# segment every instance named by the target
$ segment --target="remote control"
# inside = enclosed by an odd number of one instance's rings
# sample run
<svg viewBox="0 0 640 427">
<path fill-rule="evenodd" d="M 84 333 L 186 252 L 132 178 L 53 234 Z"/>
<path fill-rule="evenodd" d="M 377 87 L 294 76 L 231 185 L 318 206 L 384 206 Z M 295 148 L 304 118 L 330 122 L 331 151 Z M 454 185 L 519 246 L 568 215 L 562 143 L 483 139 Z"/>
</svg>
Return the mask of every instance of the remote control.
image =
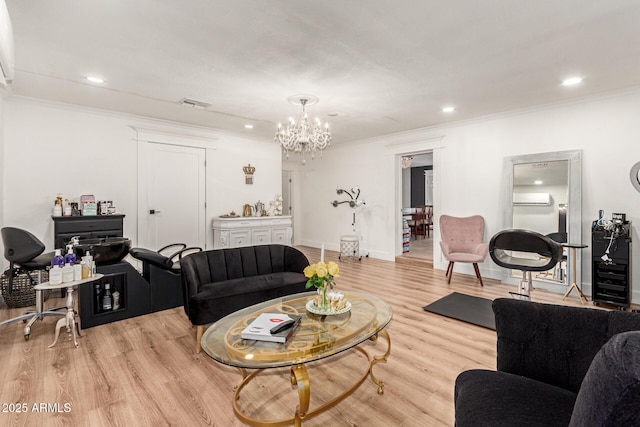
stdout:
<svg viewBox="0 0 640 427">
<path fill-rule="evenodd" d="M 270 334 L 275 334 L 284 330 L 290 327 L 295 323 L 294 320 L 287 320 L 278 325 L 277 325 L 270 329 Z"/>
</svg>

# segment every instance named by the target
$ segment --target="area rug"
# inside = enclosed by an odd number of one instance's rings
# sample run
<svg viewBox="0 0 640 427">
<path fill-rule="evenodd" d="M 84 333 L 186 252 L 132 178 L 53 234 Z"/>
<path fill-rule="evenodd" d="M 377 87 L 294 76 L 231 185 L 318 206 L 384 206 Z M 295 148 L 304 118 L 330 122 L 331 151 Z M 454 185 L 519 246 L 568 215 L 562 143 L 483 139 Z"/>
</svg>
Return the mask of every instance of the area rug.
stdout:
<svg viewBox="0 0 640 427">
<path fill-rule="evenodd" d="M 422 308 L 426 311 L 480 326 L 490 329 L 495 330 L 495 321 L 494 314 L 491 307 L 492 300 L 454 292 Z"/>
</svg>

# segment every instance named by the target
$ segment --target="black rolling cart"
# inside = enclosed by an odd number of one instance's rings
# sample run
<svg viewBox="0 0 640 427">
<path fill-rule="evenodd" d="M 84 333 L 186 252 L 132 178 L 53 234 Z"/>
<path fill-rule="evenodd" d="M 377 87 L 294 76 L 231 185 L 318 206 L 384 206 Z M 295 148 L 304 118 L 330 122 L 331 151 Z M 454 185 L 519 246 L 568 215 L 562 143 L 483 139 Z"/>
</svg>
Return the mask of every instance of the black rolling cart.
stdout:
<svg viewBox="0 0 640 427">
<path fill-rule="evenodd" d="M 595 221 L 592 227 L 592 298 L 594 305 L 605 304 L 615 305 L 622 310 L 630 306 L 631 268 L 631 223 L 625 220 L 625 214 L 613 214 L 613 220 L 604 224 Z"/>
</svg>

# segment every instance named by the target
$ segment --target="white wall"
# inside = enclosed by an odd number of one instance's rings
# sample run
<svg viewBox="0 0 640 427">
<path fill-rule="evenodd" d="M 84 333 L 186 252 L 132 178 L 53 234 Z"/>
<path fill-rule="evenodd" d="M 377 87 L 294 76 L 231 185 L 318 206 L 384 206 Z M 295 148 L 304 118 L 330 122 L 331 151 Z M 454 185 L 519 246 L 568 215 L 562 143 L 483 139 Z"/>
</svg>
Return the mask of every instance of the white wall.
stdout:
<svg viewBox="0 0 640 427">
<path fill-rule="evenodd" d="M 5 204 L 4 200 L 5 188 L 5 176 L 4 171 L 6 167 L 4 163 L 4 113 L 4 89 L 0 95 L 0 165 L 1 169 L 0 174 L 0 228 L 5 226 Z M 4 271 L 6 265 L 8 265 L 3 257 L 1 257 L 0 264 L 1 271 Z M 0 239 L 0 253 L 4 253 L 4 247 Z"/>
<path fill-rule="evenodd" d="M 335 186 L 360 184 L 367 204 L 361 225 L 366 247 L 373 256 L 389 259 L 400 252 L 400 223 L 397 216 L 402 198 L 401 173 L 398 156 L 392 153 L 415 152 L 434 148 L 429 142 L 442 135 L 441 144 L 434 149 L 435 234 L 434 257 L 435 268 L 444 269 L 445 265 L 439 250 L 438 216 L 443 213 L 458 216 L 481 214 L 486 220 L 486 240 L 502 228 L 502 207 L 511 202 L 501 200 L 503 158 L 507 156 L 577 149 L 583 149 L 582 234 L 586 244 L 590 244 L 590 225 L 600 209 L 604 209 L 608 217 L 613 212 L 624 212 L 634 224 L 633 239 L 637 242 L 640 223 L 640 196 L 629 183 L 629 170 L 640 157 L 640 127 L 637 123 L 640 112 L 640 90 L 632 90 L 573 103 L 510 113 L 369 140 L 365 150 L 362 143 L 344 144 L 335 143 L 321 158 L 307 164 L 306 171 L 300 172 L 304 201 L 297 210 L 310 219 L 302 225 L 301 242 L 314 246 L 323 241 L 338 243 L 340 235 L 349 229 L 349 218 L 342 218 L 346 208 L 334 208 L 327 203 L 335 198 Z M 634 301 L 640 301 L 640 248 L 633 252 L 632 263 Z M 586 292 L 590 292 L 591 269 L 590 264 L 591 250 L 582 250 L 582 276 Z M 484 276 L 501 278 L 501 270 L 489 258 L 480 266 Z M 471 265 L 456 266 L 456 271 L 474 274 Z"/>
<path fill-rule="evenodd" d="M 281 167 L 280 148 L 275 144 L 163 121 L 23 98 L 11 98 L 6 101 L 4 111 L 5 128 L 4 167 L 2 175 L 5 179 L 4 224 L 27 229 L 40 238 L 49 250 L 53 249 L 53 222 L 50 216 L 56 193 L 63 193 L 65 197 L 76 199 L 83 194 L 94 194 L 97 199 L 113 200 L 119 212 L 126 214 L 124 235 L 137 244 L 137 144 L 135 127 L 160 129 L 177 134 L 190 134 L 209 135 L 216 140 L 215 150 L 207 153 L 207 244 L 212 242 L 210 217 L 233 211 L 240 212 L 244 203 L 254 203 L 259 199 L 267 203 L 281 189 Z M 249 162 L 256 167 L 253 186 L 245 185 L 242 167 Z"/>
</svg>

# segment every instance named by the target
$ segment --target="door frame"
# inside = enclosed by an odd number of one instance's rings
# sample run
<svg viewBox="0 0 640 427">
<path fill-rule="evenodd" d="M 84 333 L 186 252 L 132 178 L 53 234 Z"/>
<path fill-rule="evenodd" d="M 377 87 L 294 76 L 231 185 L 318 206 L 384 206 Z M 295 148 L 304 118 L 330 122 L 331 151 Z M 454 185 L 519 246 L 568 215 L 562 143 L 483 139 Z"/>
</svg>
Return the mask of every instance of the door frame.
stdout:
<svg viewBox="0 0 640 427">
<path fill-rule="evenodd" d="M 427 152 L 433 152 L 433 174 L 434 172 L 433 201 L 434 209 L 433 216 L 434 220 L 439 217 L 441 208 L 441 193 L 440 188 L 442 172 L 442 149 L 446 147 L 443 142 L 445 135 L 441 134 L 430 137 L 419 137 L 415 139 L 411 138 L 407 141 L 400 141 L 387 144 L 387 151 L 392 157 L 394 164 L 395 186 L 395 202 L 394 207 L 395 227 L 393 249 L 393 253 L 396 257 L 402 255 L 402 221 L 403 217 L 402 212 L 403 202 L 402 175 L 401 158 L 404 156 Z M 436 257 L 439 252 L 437 242 L 439 242 L 439 232 L 438 227 L 434 227 L 433 233 L 434 259 L 434 268 L 436 265 Z"/>
<path fill-rule="evenodd" d="M 147 196 L 149 187 L 148 178 L 149 169 L 147 160 L 151 143 L 158 144 L 163 144 L 205 149 L 205 159 L 209 156 L 208 150 L 217 148 L 217 138 L 213 137 L 183 133 L 179 133 L 162 130 L 142 128 L 131 126 L 136 131 L 137 157 L 137 213 L 136 217 L 137 223 L 137 234 L 136 238 L 137 242 L 136 246 L 145 248 L 149 248 L 149 239 L 147 235 L 148 225 L 148 213 L 149 207 Z M 207 227 L 207 219 L 209 216 L 209 206 L 206 188 L 207 176 L 207 170 L 205 164 L 205 213 L 203 218 L 205 234 L 204 238 L 205 244 L 203 249 L 207 249 L 207 242 L 209 242 L 209 231 Z"/>
</svg>

